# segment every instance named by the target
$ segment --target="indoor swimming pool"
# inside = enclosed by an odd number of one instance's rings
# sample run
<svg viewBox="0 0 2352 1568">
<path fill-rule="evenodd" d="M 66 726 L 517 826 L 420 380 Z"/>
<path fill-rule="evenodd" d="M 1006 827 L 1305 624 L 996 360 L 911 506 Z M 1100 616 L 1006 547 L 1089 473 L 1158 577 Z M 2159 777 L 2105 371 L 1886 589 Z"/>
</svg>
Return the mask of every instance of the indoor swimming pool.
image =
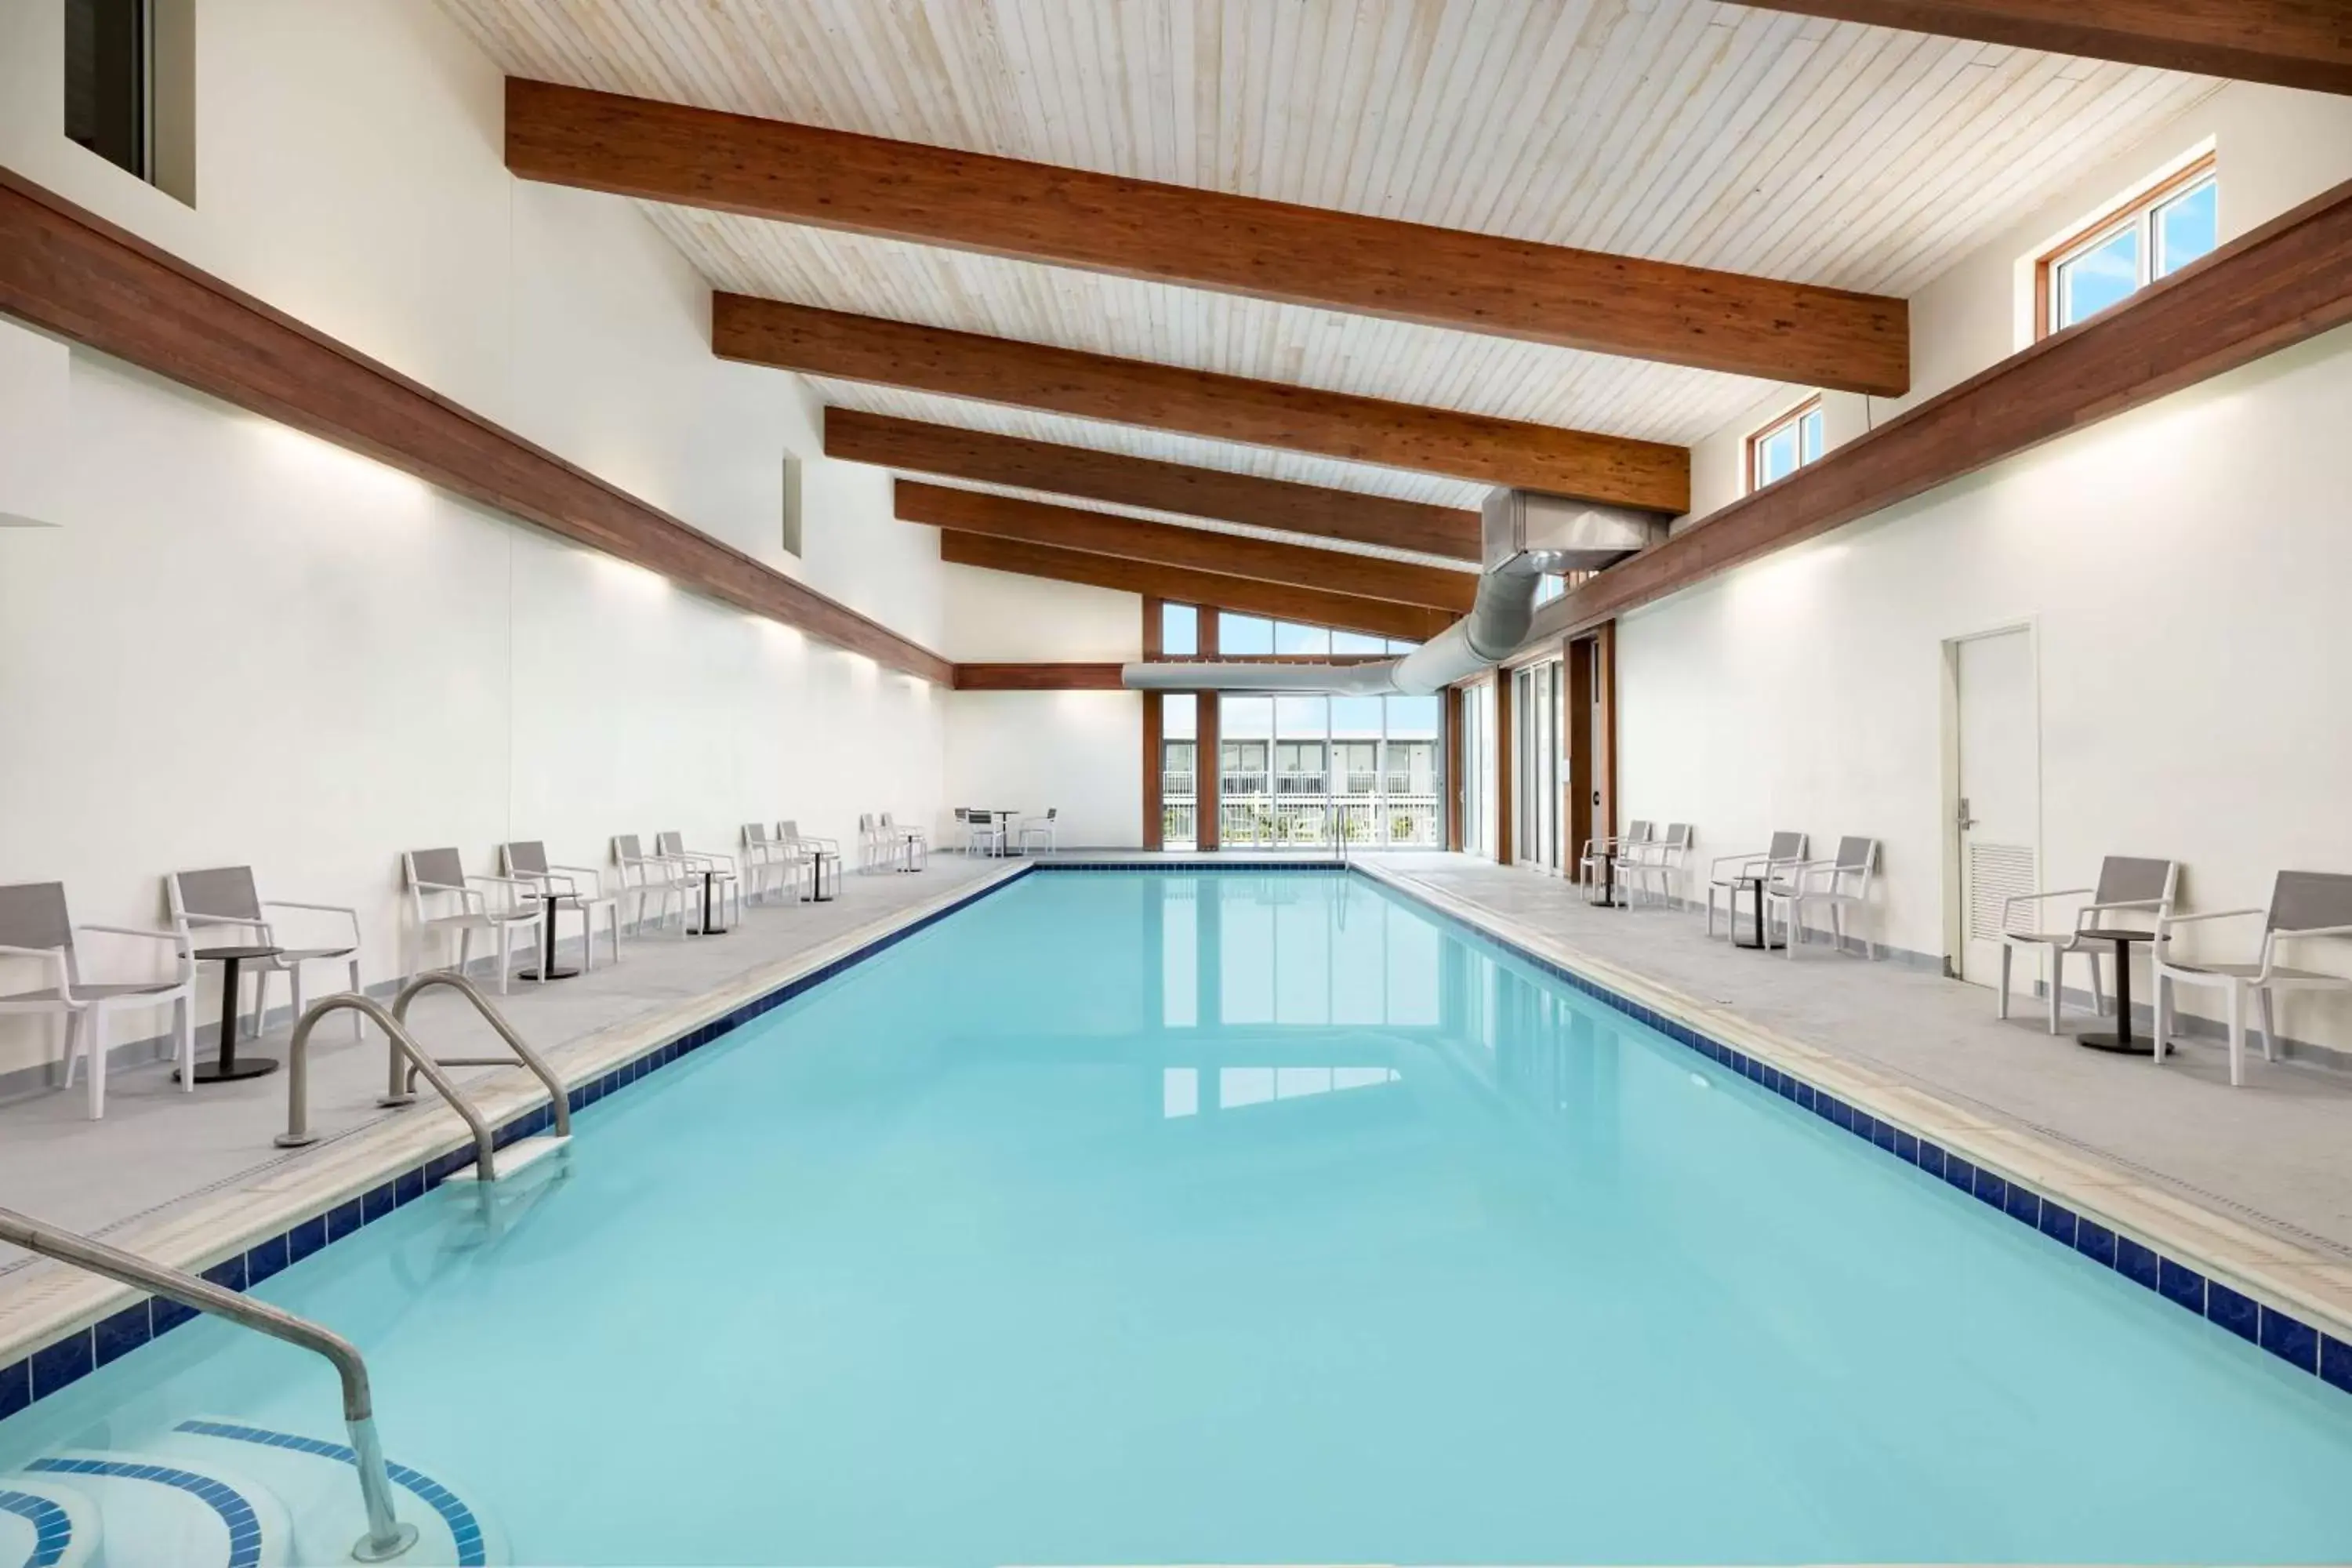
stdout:
<svg viewBox="0 0 2352 1568">
<path fill-rule="evenodd" d="M 1221 871 L 1030 873 L 578 1114 L 569 1152 L 495 1192 L 446 1184 L 268 1278 L 257 1293 L 350 1336 L 368 1356 L 404 1517 L 437 1510 L 441 1560 L 563 1563 L 2308 1562 L 2352 1560 L 2352 1398 L 1358 874 Z M 197 1521 L 131 1521 L 114 1540 L 219 1528 L 221 1563 L 339 1558 L 356 1531 L 349 1468 L 300 1445 L 341 1440 L 333 1377 L 307 1354 L 205 1320 L 126 1355 L 0 1425 L 0 1495 L 95 1497 L 166 1495 Z M 36 1543 L 71 1524 L 58 1503 L 0 1516 Z M 142 1464 L 227 1488 L 245 1515 L 199 1486 L 138 1476 Z"/>
</svg>

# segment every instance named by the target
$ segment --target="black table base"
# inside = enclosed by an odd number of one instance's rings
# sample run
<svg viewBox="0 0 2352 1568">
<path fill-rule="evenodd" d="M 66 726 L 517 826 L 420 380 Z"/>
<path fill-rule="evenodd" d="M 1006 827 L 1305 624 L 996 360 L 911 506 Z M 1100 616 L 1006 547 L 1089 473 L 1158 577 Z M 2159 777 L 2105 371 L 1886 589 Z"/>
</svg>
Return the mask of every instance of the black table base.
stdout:
<svg viewBox="0 0 2352 1568">
<path fill-rule="evenodd" d="M 716 879 L 722 874 L 715 870 L 706 870 L 701 873 L 703 879 L 701 919 L 699 929 L 691 930 L 688 934 L 698 936 L 726 934 L 730 928 L 713 924 L 713 889 Z"/>
<path fill-rule="evenodd" d="M 1760 951 L 1786 950 L 1786 942 L 1769 940 L 1765 918 L 1763 896 L 1764 883 L 1761 878 L 1748 878 L 1740 879 L 1750 892 L 1754 940 L 1741 941 L 1737 934 L 1737 889 L 1734 894 L 1732 916 L 1732 943 L 1738 947 Z"/>
<path fill-rule="evenodd" d="M 2078 1046 L 2116 1054 L 2143 1055 L 2152 1051 L 2152 1039 L 2137 1036 L 2133 1031 L 2130 963 L 2130 947 L 2133 942 L 2152 942 L 2152 933 L 2093 931 L 2086 933 L 2099 939 L 2114 941 L 2116 950 L 2117 1027 L 2111 1031 L 2088 1031 L 2076 1035 Z"/>
<path fill-rule="evenodd" d="M 555 959 L 556 939 L 555 924 L 559 901 L 567 895 L 542 889 L 542 927 L 541 961 L 539 967 L 517 972 L 518 977 L 525 981 L 558 980 L 578 976 L 579 970 L 558 967 Z M 593 942 L 593 932 L 583 916 L 583 942 Z"/>
<path fill-rule="evenodd" d="M 257 946 L 240 949 L 196 950 L 195 958 L 220 962 L 223 965 L 223 999 L 218 1055 L 215 1060 L 197 1066 L 190 1078 L 195 1085 L 238 1081 L 265 1076 L 278 1069 L 279 1062 L 269 1058 L 237 1059 L 236 1050 L 240 967 L 245 959 L 274 957 L 281 949 Z M 179 1081 L 182 1076 L 175 1068 L 173 1080 Z M 266 1019 L 260 1019 L 257 1026 L 266 1026 Z"/>
<path fill-rule="evenodd" d="M 803 900 L 809 902 L 835 901 L 838 895 L 841 860 L 838 855 L 824 851 L 814 851 L 811 858 L 809 891 Z M 833 892 L 826 891 L 826 872 L 831 870 Z"/>
</svg>

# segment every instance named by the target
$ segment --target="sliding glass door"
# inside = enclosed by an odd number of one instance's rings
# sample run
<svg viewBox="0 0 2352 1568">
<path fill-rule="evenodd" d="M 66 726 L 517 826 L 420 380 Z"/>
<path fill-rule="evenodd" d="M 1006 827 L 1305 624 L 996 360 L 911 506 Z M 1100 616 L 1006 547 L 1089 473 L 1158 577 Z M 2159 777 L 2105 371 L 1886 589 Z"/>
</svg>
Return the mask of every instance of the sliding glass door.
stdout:
<svg viewBox="0 0 2352 1568">
<path fill-rule="evenodd" d="M 1561 667 L 1558 658 L 1518 668 L 1509 673 L 1516 684 L 1513 694 L 1514 747 L 1516 764 L 1514 843 L 1517 863 L 1549 871 L 1559 869 L 1560 739 L 1558 731 Z"/>
<path fill-rule="evenodd" d="M 1352 846 L 1437 847 L 1443 841 L 1440 750 L 1440 699 L 1226 695 L 1220 700 L 1220 844 L 1225 847 L 1328 847 L 1342 833 Z"/>
</svg>

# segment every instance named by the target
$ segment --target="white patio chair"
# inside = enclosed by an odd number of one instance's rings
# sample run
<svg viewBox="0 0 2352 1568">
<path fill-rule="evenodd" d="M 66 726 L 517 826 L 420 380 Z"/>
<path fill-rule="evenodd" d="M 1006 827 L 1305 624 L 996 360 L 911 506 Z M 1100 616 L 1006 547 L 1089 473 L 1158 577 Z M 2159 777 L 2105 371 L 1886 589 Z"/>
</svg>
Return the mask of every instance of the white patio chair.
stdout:
<svg viewBox="0 0 2352 1568">
<path fill-rule="evenodd" d="M 2003 905 L 1997 1016 L 2005 1019 L 2010 1016 L 2012 957 L 2017 948 L 2033 949 L 2047 956 L 2048 1029 L 2054 1036 L 2060 1033 L 2061 1002 L 2065 958 L 2079 952 L 2088 959 L 2095 1013 L 2103 1016 L 2108 1011 L 2098 969 L 2104 943 L 2094 934 L 2099 927 L 2124 924 L 2137 930 L 2170 916 L 2180 867 L 2173 860 L 2110 856 L 2104 858 L 2096 887 L 2009 896 Z M 2013 931 L 2012 922 L 2021 910 L 2071 898 L 2087 898 L 2093 900 L 2077 910 L 2072 931 Z M 2137 924 L 2102 921 L 2099 916 L 2117 910 L 2147 910 L 2148 919 Z"/>
<path fill-rule="evenodd" d="M 1715 858 L 1710 864 L 1708 882 L 1706 890 L 1706 935 L 1713 936 L 1717 895 L 1723 894 L 1727 918 L 1727 935 L 1736 934 L 1738 894 L 1746 882 L 1759 876 L 1767 883 L 1788 879 L 1807 854 L 1808 836 L 1801 832 L 1774 831 L 1767 849 Z"/>
<path fill-rule="evenodd" d="M 259 898 L 251 868 L 240 866 L 175 873 L 166 878 L 167 899 L 174 927 L 188 936 L 193 949 L 196 927 L 228 926 L 247 931 L 253 945 L 281 946 L 280 937 L 267 911 L 274 910 L 341 916 L 348 927 L 347 939 L 314 946 L 285 946 L 273 957 L 243 961 L 240 967 L 254 975 L 257 989 L 250 1034 L 257 1038 L 266 1027 L 267 996 L 271 974 L 282 972 L 289 977 L 293 1010 L 298 1020 L 305 1008 L 302 966 L 312 962 L 341 961 L 347 964 L 350 991 L 362 991 L 360 957 L 362 935 L 355 908 Z M 354 1009 L 350 1014 L 354 1039 L 364 1036 L 364 1016 Z"/>
<path fill-rule="evenodd" d="M 1681 873 L 1689 856 L 1694 828 L 1687 823 L 1670 824 L 1664 835 L 1630 847 L 1616 861 L 1615 879 L 1631 893 L 1651 892 L 1662 903 L 1672 902 L 1674 879 Z"/>
<path fill-rule="evenodd" d="M 756 903 L 773 892 L 779 899 L 789 898 L 799 869 L 799 860 L 765 822 L 742 824 L 742 866 L 747 886 L 747 896 Z"/>
<path fill-rule="evenodd" d="M 859 868 L 861 872 L 871 873 L 886 868 L 896 870 L 899 868 L 907 850 L 905 843 L 885 828 L 880 818 L 873 814 L 860 814 L 858 820 L 859 844 Z"/>
<path fill-rule="evenodd" d="M 2152 1054 L 2159 1063 L 2165 1054 L 2173 1008 L 2171 987 L 2176 984 L 2210 985 L 2224 990 L 2229 1043 L 2229 1078 L 2233 1088 L 2243 1084 L 2244 998 L 2252 991 L 2261 1006 L 2264 1060 L 2275 1061 L 2279 1041 L 2273 994 L 2286 990 L 2352 990 L 2352 976 L 2284 965 L 2280 950 L 2286 942 L 2352 936 L 2352 874 L 2283 870 L 2277 875 L 2268 910 L 2250 909 L 2166 917 L 2158 921 L 2153 952 L 2156 994 Z M 2257 915 L 2265 916 L 2263 938 L 2253 963 L 2225 963 L 2187 960 L 2171 954 L 2169 942 L 2181 926 Z"/>
<path fill-rule="evenodd" d="M 1586 841 L 1580 854 L 1578 867 L 1578 882 L 1588 900 L 1595 889 L 1607 886 L 1613 877 L 1615 864 L 1635 846 L 1647 844 L 1651 839 L 1652 824 L 1645 819 L 1636 819 L 1631 823 L 1624 834 L 1613 837 L 1596 837 Z"/>
<path fill-rule="evenodd" d="M 717 894 L 717 919 L 727 921 L 726 907 L 730 897 L 733 898 L 734 921 L 740 922 L 742 916 L 742 884 L 735 858 L 723 853 L 688 850 L 684 845 L 681 833 L 666 830 L 656 835 L 656 855 L 685 868 L 689 879 L 690 899 L 698 899 L 704 889 L 704 873 L 709 873 Z M 701 906 L 698 901 L 692 905 L 698 916 Z"/>
<path fill-rule="evenodd" d="M 583 921 L 583 969 L 593 970 L 594 931 L 600 915 L 606 922 L 614 963 L 620 963 L 621 923 L 619 897 L 606 891 L 599 870 L 592 868 L 550 864 L 542 841 L 511 841 L 501 846 L 502 863 L 508 876 L 530 885 L 538 896 L 552 890 L 557 899 L 555 909 L 558 916 L 567 909 L 578 913 Z"/>
<path fill-rule="evenodd" d="M 1807 935 L 1802 918 L 1807 908 L 1817 906 L 1827 910 L 1835 949 L 1843 952 L 1846 910 L 1865 911 L 1879 855 L 1880 841 L 1871 837 L 1843 837 L 1836 857 L 1800 863 L 1788 877 L 1766 886 L 1764 895 L 1768 920 L 1777 905 L 1785 922 L 1786 950 L 1791 959 Z M 1877 958 L 1875 939 L 1865 939 L 1867 954 L 1874 962 Z"/>
<path fill-rule="evenodd" d="M 512 877 L 464 873 L 459 851 L 454 847 L 405 851 L 402 855 L 410 898 L 415 961 L 408 973 L 423 973 L 425 939 L 436 934 L 455 934 L 457 939 L 457 973 L 463 974 L 469 964 L 471 938 L 478 931 L 494 943 L 499 961 L 499 994 L 509 994 L 514 932 L 524 932 L 526 948 L 534 941 L 542 918 L 537 903 L 523 908 L 513 900 L 516 892 L 535 893 L 532 884 Z M 488 889 L 496 889 L 499 896 L 494 904 Z M 445 912 L 434 913 L 436 904 Z"/>
<path fill-rule="evenodd" d="M 974 808 L 966 811 L 967 842 L 968 852 L 989 856 L 1003 856 L 1008 851 L 1009 814 Z"/>
<path fill-rule="evenodd" d="M 657 930 L 667 926 L 673 904 L 678 913 L 680 939 L 684 938 L 687 923 L 685 868 L 663 857 L 644 853 L 638 835 L 615 835 L 612 840 L 614 858 L 620 875 L 616 899 L 625 901 L 633 893 L 635 897 L 635 918 L 626 925 L 632 935 L 641 931 L 651 905 Z"/>
<path fill-rule="evenodd" d="M 1057 848 L 1057 827 L 1058 807 L 1049 807 L 1042 818 L 1033 817 L 1024 821 L 1018 829 L 1017 845 L 1021 853 L 1027 854 L 1034 839 L 1042 839 L 1045 850 L 1050 854 Z"/>
<path fill-rule="evenodd" d="M 908 871 L 919 870 L 927 863 L 929 849 L 928 830 L 897 824 L 890 812 L 880 813 L 880 829 L 885 836 L 896 841 L 902 862 L 901 868 Z"/>
<path fill-rule="evenodd" d="M 64 1082 L 69 1089 L 77 1064 L 86 1062 L 87 1116 L 93 1121 L 103 1116 L 108 1063 L 108 1020 L 116 1011 L 172 1005 L 183 1091 L 194 1089 L 195 1068 L 194 1052 L 195 963 L 185 932 L 71 922 L 63 885 L 52 882 L 0 887 L 0 957 L 37 959 L 47 968 L 50 984 L 44 988 L 0 994 L 0 1015 L 58 1015 L 68 1022 Z M 127 982 L 93 982 L 84 975 L 77 938 L 90 932 L 167 942 L 173 945 L 177 963 L 170 978 Z"/>
<path fill-rule="evenodd" d="M 820 856 L 831 857 L 835 862 L 836 875 L 840 868 L 842 847 L 839 841 L 831 837 L 801 833 L 794 819 L 783 819 L 778 825 L 779 842 L 793 858 L 803 879 L 804 898 L 813 900 L 821 890 L 817 883 Z"/>
</svg>

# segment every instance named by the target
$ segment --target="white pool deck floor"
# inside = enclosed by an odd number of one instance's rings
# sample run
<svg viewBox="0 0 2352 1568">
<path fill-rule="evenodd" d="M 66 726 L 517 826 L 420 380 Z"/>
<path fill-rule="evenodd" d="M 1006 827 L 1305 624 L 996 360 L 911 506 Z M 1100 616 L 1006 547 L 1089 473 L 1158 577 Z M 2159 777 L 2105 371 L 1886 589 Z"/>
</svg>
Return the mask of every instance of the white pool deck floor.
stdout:
<svg viewBox="0 0 2352 1568">
<path fill-rule="evenodd" d="M 2024 1130 L 2320 1252 L 2352 1261 L 2352 1074 L 2292 1062 L 2250 1061 L 2246 1086 L 2231 1089 L 2218 1041 L 2190 1040 L 2166 1064 L 2094 1052 L 2046 1033 L 2041 1005 L 2021 994 L 2009 1022 L 1997 1020 L 1992 993 L 1912 966 L 1837 954 L 1822 943 L 1789 955 L 1738 949 L 1704 935 L 1700 916 L 1684 910 L 1591 908 L 1570 884 L 1460 855 L 1400 853 L 1360 858 L 1388 875 L 1477 907 L 1546 938 L 1569 963 L 1580 952 L 1756 1025 L 1909 1083 L 1986 1120 Z M 301 1154 L 272 1145 L 288 1115 L 285 1073 L 184 1093 L 163 1064 L 115 1070 L 103 1121 L 86 1121 L 80 1091 L 44 1090 L 0 1106 L 0 1205 L 86 1232 L 128 1231 Z M 689 1007 L 700 997 L 1018 871 L 1019 865 L 939 854 L 920 875 L 845 876 L 838 902 L 751 905 L 735 931 L 708 940 L 649 934 L 625 943 L 623 963 L 545 986 L 517 981 L 499 1005 L 561 1072 L 569 1056 L 592 1054 L 600 1036 Z M 377 1108 L 386 1069 L 385 1044 L 373 1032 L 361 1044 L 339 1018 L 322 1025 L 312 1041 L 312 1123 L 330 1138 L 401 1113 Z M 446 1054 L 491 1054 L 496 1042 L 455 993 L 421 997 L 412 1018 L 421 1040 Z M 238 1050 L 282 1058 L 289 1031 L 282 1025 Z M 0 1247 L 0 1294 L 26 1258 Z M 1179 858 L 1066 851 L 1061 858 Z"/>
</svg>

